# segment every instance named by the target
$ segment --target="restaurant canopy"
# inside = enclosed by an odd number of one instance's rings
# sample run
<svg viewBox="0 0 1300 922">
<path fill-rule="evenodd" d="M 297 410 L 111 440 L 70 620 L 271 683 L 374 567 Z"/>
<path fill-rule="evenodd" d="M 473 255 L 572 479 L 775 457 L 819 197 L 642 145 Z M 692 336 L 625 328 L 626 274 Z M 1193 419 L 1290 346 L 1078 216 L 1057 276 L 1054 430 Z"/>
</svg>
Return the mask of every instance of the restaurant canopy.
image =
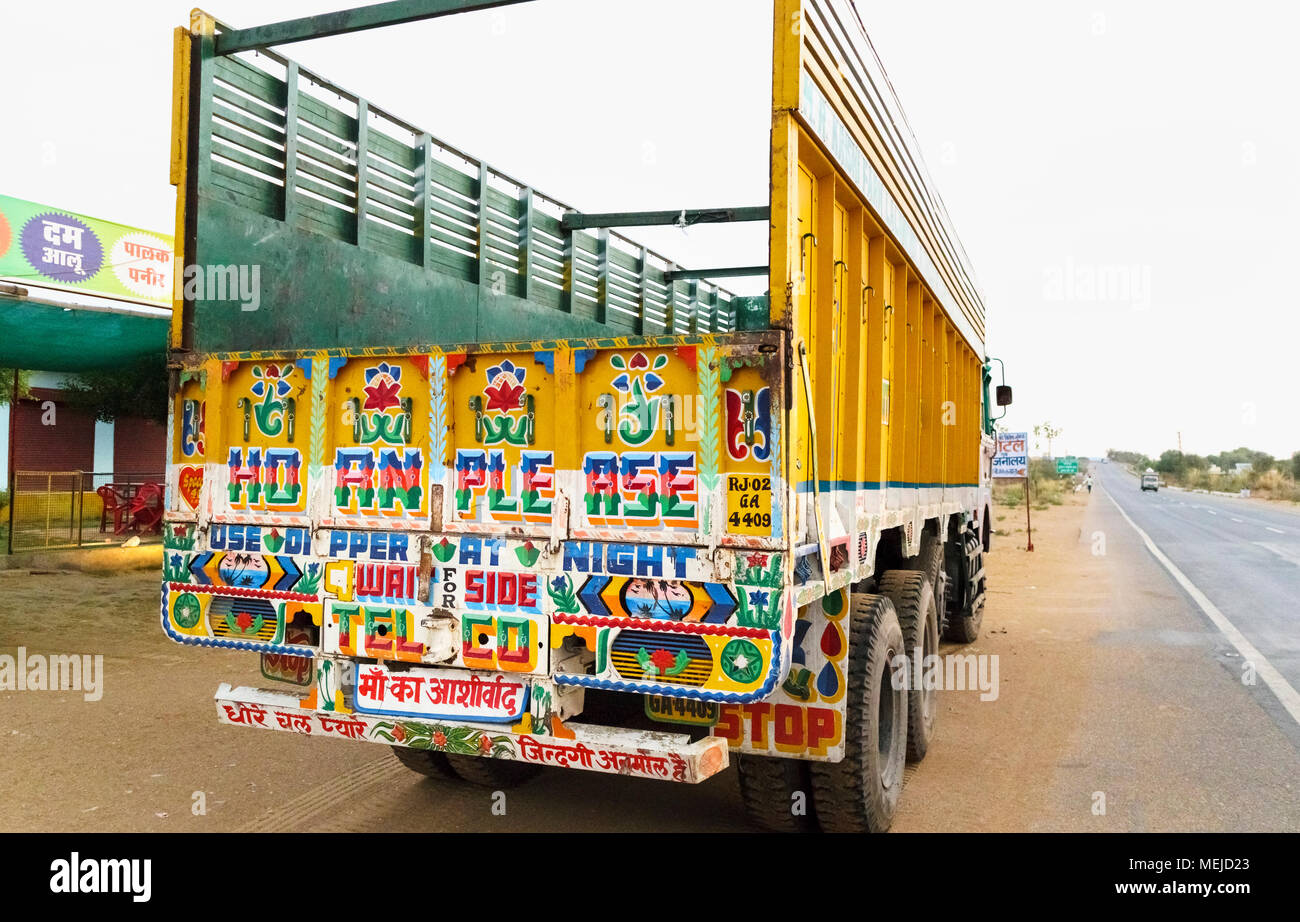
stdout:
<svg viewBox="0 0 1300 922">
<path fill-rule="evenodd" d="M 0 286 L 0 367 L 48 371 L 78 372 L 113 368 L 131 364 L 145 356 L 163 352 L 166 348 L 170 311 L 119 302 L 120 306 L 91 305 L 74 298 L 58 301 L 30 297 L 14 286 Z"/>
</svg>

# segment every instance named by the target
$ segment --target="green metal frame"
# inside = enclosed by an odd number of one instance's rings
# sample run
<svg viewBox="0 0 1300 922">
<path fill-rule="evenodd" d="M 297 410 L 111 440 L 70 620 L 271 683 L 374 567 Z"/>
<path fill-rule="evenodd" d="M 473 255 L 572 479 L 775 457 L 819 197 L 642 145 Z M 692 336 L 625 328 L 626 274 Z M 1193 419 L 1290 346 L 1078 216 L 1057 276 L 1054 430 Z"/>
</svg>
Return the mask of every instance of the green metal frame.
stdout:
<svg viewBox="0 0 1300 922">
<path fill-rule="evenodd" d="M 217 36 L 215 51 L 219 55 L 228 55 L 243 51 L 395 25 L 433 18 L 518 4 L 529 0 L 393 0 L 388 2 L 305 17 L 244 29 L 227 31 Z"/>
<path fill-rule="evenodd" d="M 735 277 L 767 276 L 770 271 L 769 266 L 765 265 L 744 267 L 728 267 L 705 269 L 681 269 L 671 270 L 664 275 L 670 281 L 696 279 L 705 279 Z"/>
<path fill-rule="evenodd" d="M 577 212 L 566 213 L 560 221 L 563 230 L 666 225 L 691 226 L 695 224 L 764 221 L 770 220 L 770 206 L 754 206 L 750 207 L 707 209 L 684 209 L 676 211 L 652 211 L 597 213 L 585 214 Z"/>
<path fill-rule="evenodd" d="M 737 329 L 732 294 L 697 279 L 768 273 L 764 268 L 682 270 L 670 260 L 600 225 L 591 233 L 565 226 L 566 216 L 580 213 L 272 51 L 223 55 L 223 36 L 242 34 L 219 24 L 215 35 L 195 35 L 191 57 L 186 262 L 199 266 L 260 266 L 259 309 L 249 310 L 208 290 L 186 296 L 182 335 L 186 348 L 200 352 L 331 348 L 359 343 L 400 347 L 408 343 L 524 340 L 537 338 L 710 333 Z M 687 211 L 700 221 L 765 219 L 767 207 Z M 452 4 L 380 4 L 391 12 L 440 9 L 450 13 Z M 294 36 L 310 27 L 288 24 L 267 36 Z M 679 212 L 638 212 L 642 223 Z M 368 23 L 409 21 L 374 14 Z"/>
</svg>

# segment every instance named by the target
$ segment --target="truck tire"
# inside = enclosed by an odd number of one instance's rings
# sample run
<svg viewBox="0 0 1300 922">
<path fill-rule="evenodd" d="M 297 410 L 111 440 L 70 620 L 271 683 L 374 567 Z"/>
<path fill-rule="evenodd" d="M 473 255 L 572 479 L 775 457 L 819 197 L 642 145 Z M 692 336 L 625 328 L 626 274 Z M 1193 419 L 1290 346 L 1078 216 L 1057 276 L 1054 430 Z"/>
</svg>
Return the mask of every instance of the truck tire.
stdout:
<svg viewBox="0 0 1300 922">
<path fill-rule="evenodd" d="M 907 761 L 918 762 L 924 758 L 933 735 L 937 706 L 935 688 L 916 687 L 917 661 L 924 665 L 926 658 L 938 655 L 939 637 L 938 611 L 930 583 L 925 573 L 908 570 L 894 570 L 883 573 L 878 582 L 878 591 L 892 600 L 903 637 L 908 664 L 907 718 Z"/>
<path fill-rule="evenodd" d="M 808 763 L 799 760 L 740 754 L 736 757 L 740 791 L 746 812 L 751 822 L 763 829 L 772 832 L 799 833 L 817 831 L 814 817 Z M 796 815 L 793 810 L 795 804 L 794 795 L 802 791 L 805 809 L 803 815 Z"/>
<path fill-rule="evenodd" d="M 909 560 L 907 565 L 908 569 L 916 570 L 925 574 L 932 588 L 936 609 L 941 623 L 946 609 L 947 575 L 944 568 L 944 543 L 937 535 L 927 534 L 922 537 L 921 551 L 918 556 Z"/>
<path fill-rule="evenodd" d="M 983 606 L 983 578 L 973 579 L 983 568 L 983 555 L 979 540 L 970 530 L 962 532 L 958 551 L 945 561 L 948 577 L 946 592 L 946 615 L 943 627 L 944 639 L 964 644 L 972 643 L 977 639 L 982 622 Z"/>
<path fill-rule="evenodd" d="M 408 769 L 432 778 L 456 778 L 445 754 L 437 752 L 401 746 L 391 746 L 394 756 Z"/>
<path fill-rule="evenodd" d="M 496 789 L 513 788 L 535 777 L 540 771 L 540 766 L 514 760 L 476 756 L 446 755 L 452 773 L 464 781 L 475 785 Z"/>
<path fill-rule="evenodd" d="M 892 686 L 891 664 L 904 650 L 903 637 L 892 602 L 885 596 L 857 593 L 852 597 L 850 614 L 848 683 L 844 729 L 845 755 L 840 763 L 812 762 L 809 768 L 818 823 L 824 832 L 885 832 L 892 824 L 902 786 L 907 743 L 907 696 Z"/>
</svg>

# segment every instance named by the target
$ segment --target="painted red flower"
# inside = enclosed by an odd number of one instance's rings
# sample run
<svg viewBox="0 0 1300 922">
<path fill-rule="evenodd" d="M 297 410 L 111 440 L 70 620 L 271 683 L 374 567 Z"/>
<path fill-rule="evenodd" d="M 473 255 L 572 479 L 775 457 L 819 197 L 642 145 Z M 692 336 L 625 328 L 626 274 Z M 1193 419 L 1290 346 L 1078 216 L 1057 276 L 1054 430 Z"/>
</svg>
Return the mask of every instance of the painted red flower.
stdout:
<svg viewBox="0 0 1300 922">
<path fill-rule="evenodd" d="M 646 355 L 641 352 L 637 352 L 632 357 L 629 363 L 629 368 L 634 369 L 649 368 L 649 361 Z"/>
<path fill-rule="evenodd" d="M 496 410 L 507 411 L 520 408 L 520 398 L 525 390 L 521 384 L 513 384 L 507 379 L 499 379 L 497 382 L 485 388 L 484 393 L 488 398 L 487 410 Z"/>
<path fill-rule="evenodd" d="M 445 746 L 447 742 L 447 738 L 445 734 L 439 731 L 433 734 L 432 739 L 434 745 L 440 748 Z"/>
<path fill-rule="evenodd" d="M 747 565 L 752 568 L 761 568 L 766 566 L 768 561 L 767 555 L 759 553 L 755 553 L 746 556 Z"/>
<path fill-rule="evenodd" d="M 485 734 L 479 738 L 479 749 L 483 754 L 487 754 L 491 748 L 491 739 Z"/>
<path fill-rule="evenodd" d="M 253 618 L 251 614 L 247 612 L 240 612 L 235 619 L 236 624 L 242 632 L 248 632 L 253 623 Z"/>
<path fill-rule="evenodd" d="M 676 659 L 673 653 L 665 649 L 656 649 L 649 658 L 660 674 L 664 673 L 675 665 Z"/>
<path fill-rule="evenodd" d="M 383 411 L 399 405 L 398 395 L 400 391 L 400 385 L 391 379 L 381 378 L 371 384 L 367 384 L 364 389 L 367 398 L 362 409 Z"/>
<path fill-rule="evenodd" d="M 392 734 L 395 741 L 402 742 L 405 738 L 406 734 L 402 726 L 399 724 L 394 727 Z"/>
</svg>

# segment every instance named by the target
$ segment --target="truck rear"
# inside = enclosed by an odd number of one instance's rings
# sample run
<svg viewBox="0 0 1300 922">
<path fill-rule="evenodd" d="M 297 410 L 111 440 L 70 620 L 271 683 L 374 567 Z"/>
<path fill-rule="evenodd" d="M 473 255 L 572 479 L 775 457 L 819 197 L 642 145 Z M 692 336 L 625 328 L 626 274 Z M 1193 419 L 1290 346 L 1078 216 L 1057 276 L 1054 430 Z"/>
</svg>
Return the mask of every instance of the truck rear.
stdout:
<svg viewBox="0 0 1300 922">
<path fill-rule="evenodd" d="M 162 628 L 177 643 L 257 653 L 266 685 L 221 685 L 214 698 L 221 723 L 386 744 L 412 769 L 500 786 L 553 766 L 684 782 L 701 782 L 739 761 L 742 792 L 755 819 L 771 828 L 887 829 L 901 791 L 903 758 L 923 758 L 935 721 L 934 689 L 908 687 L 906 663 L 937 654 L 939 637 L 974 640 L 983 608 L 989 375 L 982 356 L 983 308 L 963 255 L 896 119 L 868 119 L 861 101 L 895 110 L 853 7 L 837 0 L 776 0 L 771 201 L 751 207 L 589 216 L 541 193 L 295 64 L 268 46 L 338 30 L 336 17 L 237 31 L 200 12 L 177 35 L 173 164 L 182 283 L 174 313 Z M 768 220 L 769 263 L 757 269 L 687 270 L 610 229 L 671 221 Z M 769 297 L 736 298 L 708 280 L 757 271 L 768 278 Z M 830 48 L 848 49 L 851 68 L 826 69 Z M 812 794 L 817 812 L 790 810 L 796 793 Z M 430 0 L 428 16 L 455 5 Z"/>
</svg>

